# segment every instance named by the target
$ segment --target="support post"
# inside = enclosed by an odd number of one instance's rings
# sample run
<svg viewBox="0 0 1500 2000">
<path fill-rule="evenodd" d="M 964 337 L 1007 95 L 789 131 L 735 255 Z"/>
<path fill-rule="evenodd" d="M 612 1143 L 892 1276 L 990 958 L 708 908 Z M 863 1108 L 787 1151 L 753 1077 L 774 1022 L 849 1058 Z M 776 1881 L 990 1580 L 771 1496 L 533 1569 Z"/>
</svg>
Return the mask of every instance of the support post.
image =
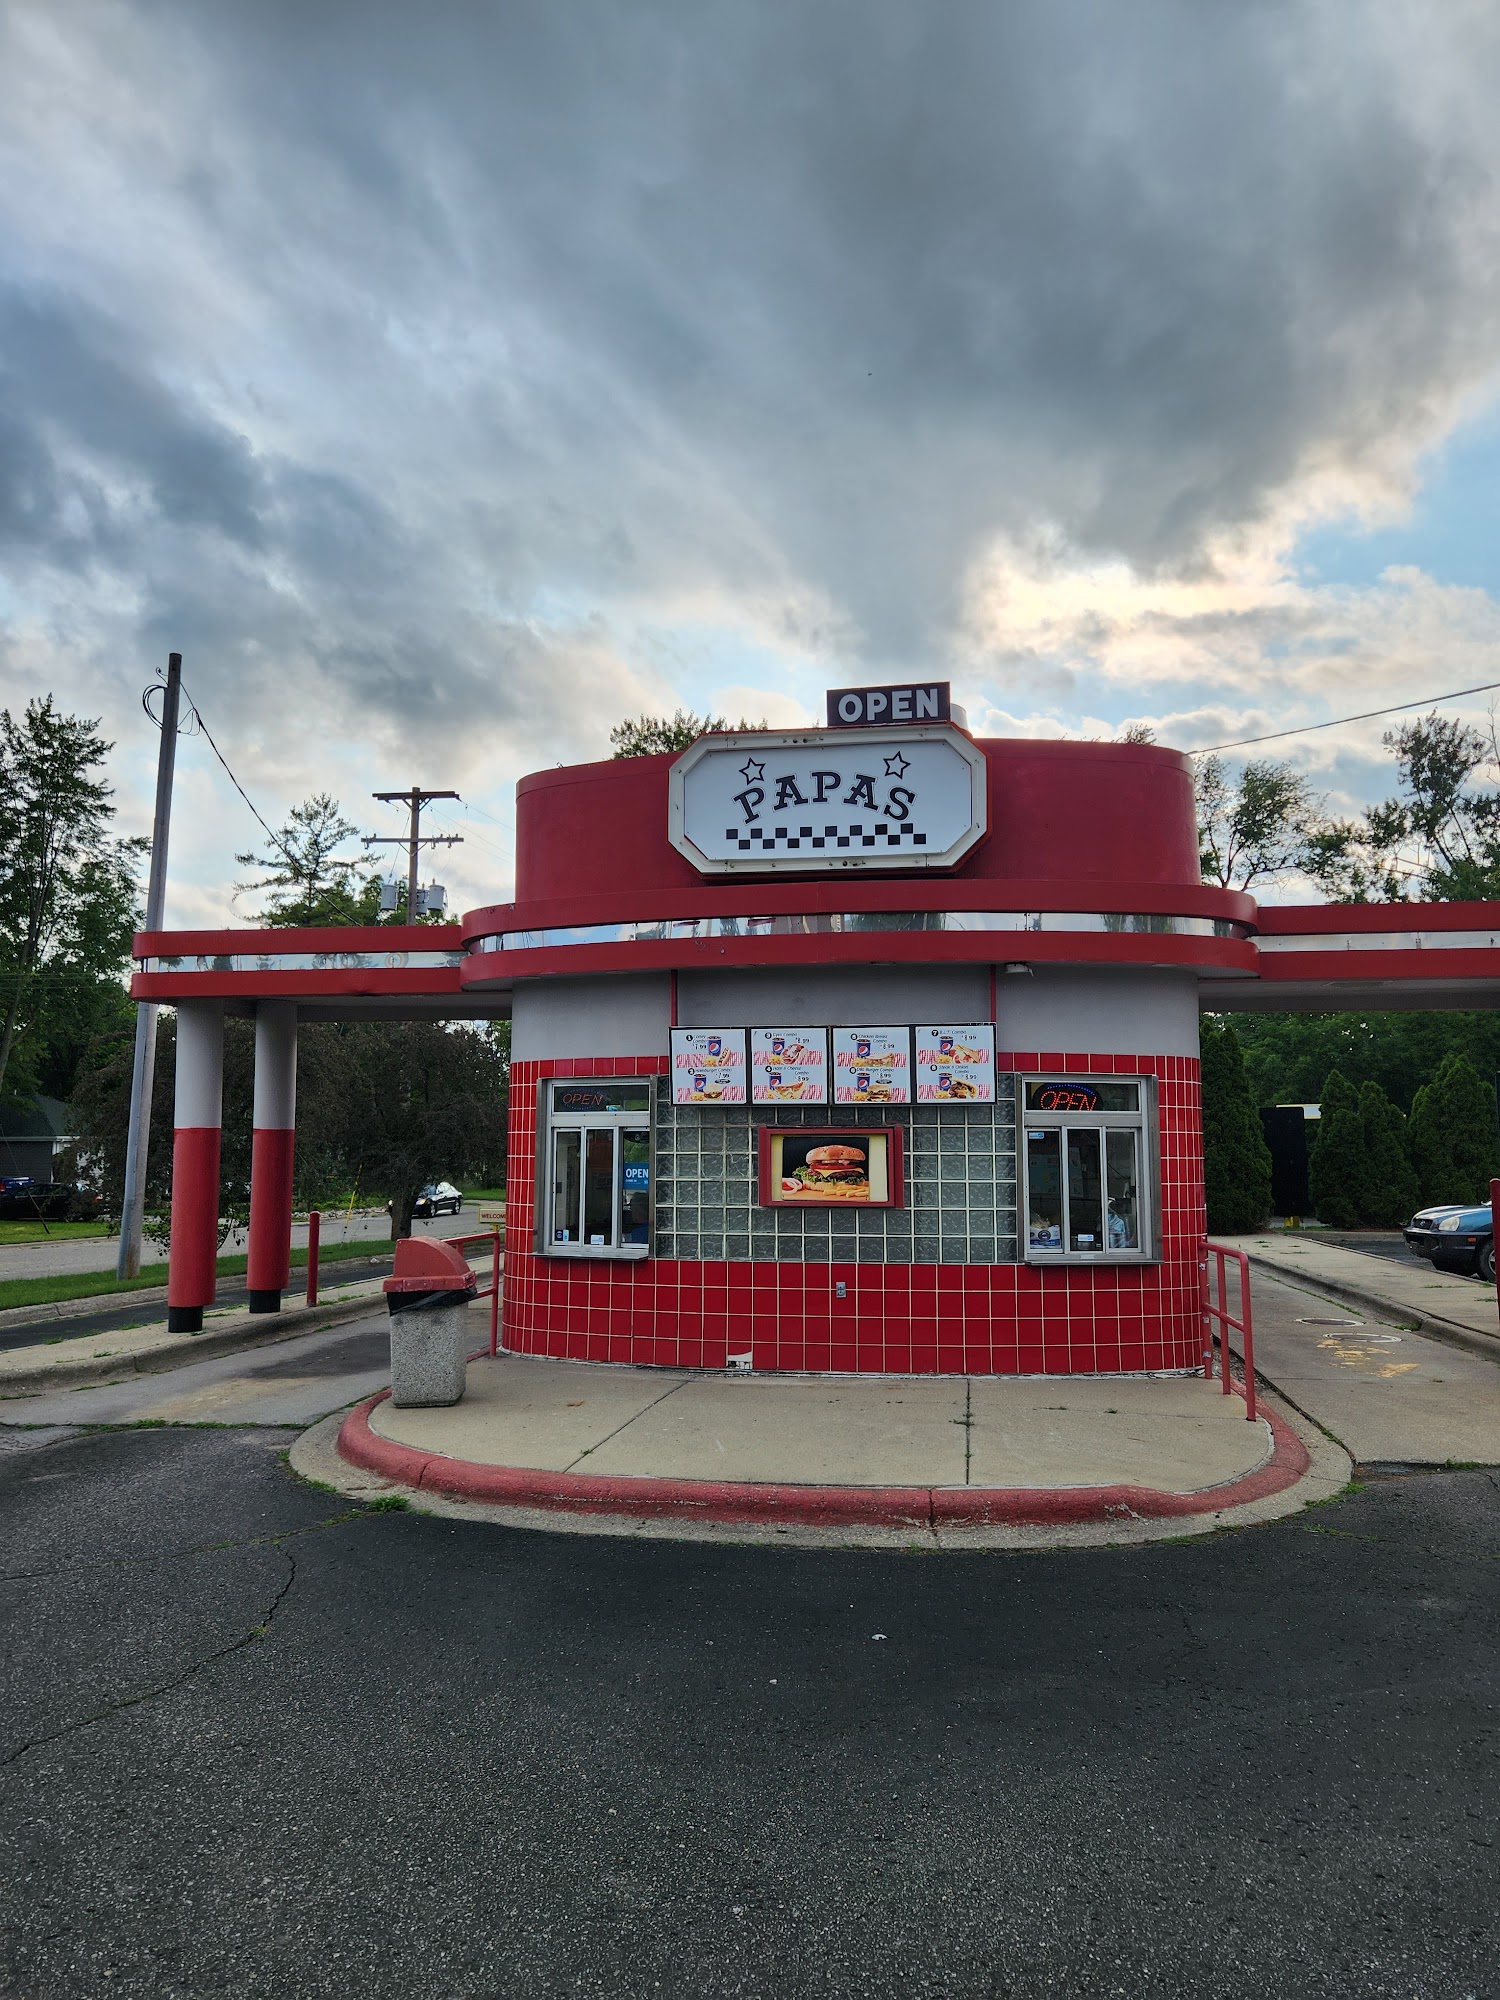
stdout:
<svg viewBox="0 0 1500 2000">
<path fill-rule="evenodd" d="M 139 1276 L 159 1008 L 156 1002 L 138 1002 L 138 1006 L 116 1277 L 123 1279 Z M 181 654 L 170 653 L 164 692 L 145 920 L 147 933 L 162 929 L 165 886 L 180 699 Z"/>
<path fill-rule="evenodd" d="M 220 1153 L 222 1116 L 223 1008 L 219 1001 L 185 1001 L 178 1004 L 171 1230 L 168 1294 L 168 1322 L 171 1332 L 201 1332 L 205 1308 L 214 1301 L 219 1233 Z"/>
<path fill-rule="evenodd" d="M 254 1096 L 247 1282 L 251 1313 L 277 1312 L 290 1277 L 297 1047 L 297 1010 L 294 1002 L 260 1001 L 256 1010 Z"/>
<path fill-rule="evenodd" d="M 309 1215 L 308 1236 L 308 1256 L 306 1280 L 306 1304 L 311 1307 L 318 1305 L 321 1213 L 314 1209 Z"/>
</svg>

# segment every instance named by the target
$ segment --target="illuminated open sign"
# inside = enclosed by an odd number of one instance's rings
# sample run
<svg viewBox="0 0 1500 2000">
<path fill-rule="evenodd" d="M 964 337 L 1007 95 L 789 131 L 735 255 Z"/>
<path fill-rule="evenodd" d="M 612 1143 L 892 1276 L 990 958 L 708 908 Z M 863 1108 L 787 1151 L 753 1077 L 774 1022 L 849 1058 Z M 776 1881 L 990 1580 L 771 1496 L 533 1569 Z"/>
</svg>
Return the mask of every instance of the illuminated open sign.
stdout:
<svg viewBox="0 0 1500 2000">
<path fill-rule="evenodd" d="M 1098 1109 L 1100 1104 L 1099 1092 L 1092 1085 L 1047 1083 L 1032 1086 L 1028 1094 L 1031 1108 L 1049 1111 L 1088 1111 Z"/>
<path fill-rule="evenodd" d="M 1025 1087 L 1025 1107 L 1031 1111 L 1057 1113 L 1120 1113 L 1137 1111 L 1140 1100 L 1140 1083 L 1134 1080 L 1110 1079 L 1095 1083 L 1077 1079 L 1028 1080 Z"/>
</svg>

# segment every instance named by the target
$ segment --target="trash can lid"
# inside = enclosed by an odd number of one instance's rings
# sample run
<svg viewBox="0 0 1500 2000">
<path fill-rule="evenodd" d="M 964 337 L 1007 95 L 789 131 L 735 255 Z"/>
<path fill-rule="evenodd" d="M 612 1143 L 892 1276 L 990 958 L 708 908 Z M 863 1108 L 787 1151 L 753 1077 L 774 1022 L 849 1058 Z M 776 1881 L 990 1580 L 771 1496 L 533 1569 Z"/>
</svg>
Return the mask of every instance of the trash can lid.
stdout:
<svg viewBox="0 0 1500 2000">
<path fill-rule="evenodd" d="M 394 1274 L 383 1282 L 383 1292 L 463 1290 L 476 1283 L 468 1262 L 457 1249 L 440 1239 L 407 1237 L 399 1240 L 396 1247 Z"/>
</svg>

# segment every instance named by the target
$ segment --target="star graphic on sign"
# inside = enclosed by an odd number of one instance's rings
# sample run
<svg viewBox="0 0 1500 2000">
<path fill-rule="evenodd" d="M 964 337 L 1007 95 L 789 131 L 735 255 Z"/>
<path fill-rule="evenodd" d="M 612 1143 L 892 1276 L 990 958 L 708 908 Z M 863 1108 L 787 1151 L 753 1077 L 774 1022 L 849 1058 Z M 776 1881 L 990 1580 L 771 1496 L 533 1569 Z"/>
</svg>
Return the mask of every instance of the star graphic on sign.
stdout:
<svg viewBox="0 0 1500 2000">
<path fill-rule="evenodd" d="M 885 775 L 899 778 L 904 777 L 909 767 L 909 762 L 899 752 L 884 760 Z"/>
<path fill-rule="evenodd" d="M 741 774 L 746 780 L 748 784 L 762 781 L 764 777 L 764 763 L 753 758 L 748 758 L 746 764 L 740 767 Z"/>
</svg>

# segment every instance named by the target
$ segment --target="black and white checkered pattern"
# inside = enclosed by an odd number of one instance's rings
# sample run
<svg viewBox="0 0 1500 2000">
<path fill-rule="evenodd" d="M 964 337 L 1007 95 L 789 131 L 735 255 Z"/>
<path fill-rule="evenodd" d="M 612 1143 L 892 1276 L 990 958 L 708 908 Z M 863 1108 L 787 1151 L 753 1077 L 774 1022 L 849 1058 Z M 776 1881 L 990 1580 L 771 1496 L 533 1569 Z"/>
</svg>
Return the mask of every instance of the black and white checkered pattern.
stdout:
<svg viewBox="0 0 1500 2000">
<path fill-rule="evenodd" d="M 730 827 L 724 838 L 744 852 L 800 851 L 804 846 L 812 850 L 861 848 L 874 850 L 882 844 L 889 848 L 898 848 L 909 843 L 913 848 L 927 845 L 927 835 L 908 827 L 899 827 L 850 825 L 842 828 L 835 824 L 817 828 L 810 826 L 774 826 L 768 831 Z"/>
</svg>

